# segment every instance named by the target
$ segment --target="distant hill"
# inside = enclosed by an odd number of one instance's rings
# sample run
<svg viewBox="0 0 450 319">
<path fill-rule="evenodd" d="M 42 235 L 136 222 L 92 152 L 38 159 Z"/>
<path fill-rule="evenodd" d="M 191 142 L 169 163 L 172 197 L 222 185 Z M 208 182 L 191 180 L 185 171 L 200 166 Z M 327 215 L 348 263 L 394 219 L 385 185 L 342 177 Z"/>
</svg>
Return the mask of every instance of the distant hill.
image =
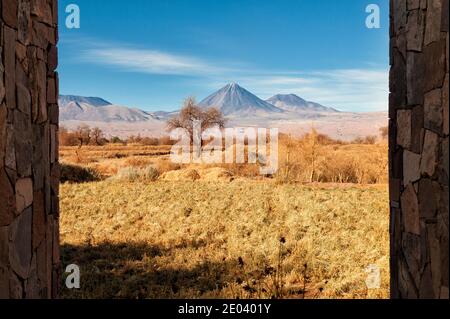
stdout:
<svg viewBox="0 0 450 319">
<path fill-rule="evenodd" d="M 71 95 L 61 95 L 60 94 L 59 99 L 60 106 L 64 106 L 72 102 L 87 104 L 94 106 L 104 106 L 111 105 L 113 104 L 101 98 L 97 97 L 87 97 Z"/>
<path fill-rule="evenodd" d="M 294 94 L 278 94 L 265 101 L 283 110 L 293 112 L 338 112 L 336 109 L 324 106 L 320 104 L 313 102 L 307 101 L 300 97 Z"/>
<path fill-rule="evenodd" d="M 87 97 L 64 95 L 59 97 L 60 115 L 60 121 L 74 121 L 72 120 L 83 121 L 114 122 L 134 122 L 156 120 L 154 115 L 145 111 L 135 108 L 130 108 L 123 106 L 114 105 L 103 99 L 96 97 Z"/>
</svg>

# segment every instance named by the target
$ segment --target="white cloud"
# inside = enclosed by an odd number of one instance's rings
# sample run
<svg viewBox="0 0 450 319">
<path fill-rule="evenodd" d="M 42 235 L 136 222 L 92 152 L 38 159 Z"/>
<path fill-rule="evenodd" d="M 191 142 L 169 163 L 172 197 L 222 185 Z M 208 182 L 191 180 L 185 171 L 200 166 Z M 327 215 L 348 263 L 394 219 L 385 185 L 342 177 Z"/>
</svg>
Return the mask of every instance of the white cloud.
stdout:
<svg viewBox="0 0 450 319">
<path fill-rule="evenodd" d="M 115 66 L 127 71 L 155 74 L 184 75 L 197 75 L 222 72 L 222 70 L 199 59 L 185 56 L 162 52 L 154 50 L 145 50 L 126 48 L 105 47 L 85 50 L 83 56 L 85 61 L 101 64 Z"/>
<path fill-rule="evenodd" d="M 260 76 L 246 76 L 239 79 L 237 81 L 262 98 L 267 98 L 275 94 L 296 94 L 308 100 L 320 103 L 324 105 L 337 108 L 344 111 L 386 111 L 388 106 L 388 70 L 358 69 L 343 69 L 339 70 L 326 70 L 307 72 L 300 72 L 287 76 L 272 75 L 268 74 Z"/>
<path fill-rule="evenodd" d="M 155 50 L 130 48 L 122 45 L 97 44 L 83 51 L 82 59 L 88 62 L 118 67 L 120 70 L 160 75 L 183 75 L 195 77 L 194 81 L 199 86 L 207 87 L 214 91 L 229 82 L 237 82 L 244 87 L 264 99 L 276 94 L 297 94 L 303 98 L 345 111 L 386 111 L 388 106 L 388 69 L 342 69 L 309 71 L 305 72 L 293 70 L 266 71 L 241 64 L 239 68 L 234 68 L 226 63 L 215 63 L 196 57 L 188 56 Z"/>
</svg>

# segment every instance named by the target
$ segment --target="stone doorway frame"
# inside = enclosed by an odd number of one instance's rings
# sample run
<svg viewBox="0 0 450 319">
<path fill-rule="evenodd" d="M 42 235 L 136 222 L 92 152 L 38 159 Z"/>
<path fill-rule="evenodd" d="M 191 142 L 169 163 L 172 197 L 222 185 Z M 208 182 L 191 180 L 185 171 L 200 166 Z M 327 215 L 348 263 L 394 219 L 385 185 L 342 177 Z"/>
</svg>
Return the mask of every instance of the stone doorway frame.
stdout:
<svg viewBox="0 0 450 319">
<path fill-rule="evenodd" d="M 448 170 L 449 160 L 449 110 L 448 93 L 449 71 L 448 0 L 390 0 L 390 52 L 389 147 L 390 202 L 391 218 L 390 225 L 391 239 L 391 298 L 448 298 L 448 235 L 449 197 L 448 188 L 449 174 Z"/>
<path fill-rule="evenodd" d="M 57 42 L 58 38 L 58 0 L 0 0 L 0 298 L 57 298 L 60 283 L 59 222 L 58 106 Z M 448 97 L 449 65 L 448 0 L 390 0 L 390 44 L 389 157 L 391 228 L 391 298 L 448 298 L 448 179 L 449 112 Z"/>
</svg>

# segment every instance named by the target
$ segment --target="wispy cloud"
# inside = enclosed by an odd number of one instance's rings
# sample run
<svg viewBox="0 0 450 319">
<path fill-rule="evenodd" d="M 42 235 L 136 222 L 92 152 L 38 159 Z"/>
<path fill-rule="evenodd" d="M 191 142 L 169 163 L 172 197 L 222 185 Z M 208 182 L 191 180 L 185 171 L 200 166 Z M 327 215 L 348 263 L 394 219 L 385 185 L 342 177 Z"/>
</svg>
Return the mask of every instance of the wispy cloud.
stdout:
<svg viewBox="0 0 450 319">
<path fill-rule="evenodd" d="M 281 76 L 277 74 L 269 74 L 253 76 L 244 76 L 237 79 L 238 82 L 247 87 L 257 94 L 262 98 L 267 98 L 275 94 L 287 94 L 294 93 L 306 99 L 313 101 L 345 111 L 383 111 L 387 110 L 388 102 L 388 70 L 380 69 L 341 69 L 339 70 L 325 70 L 305 72 L 299 72 L 295 74 Z"/>
<path fill-rule="evenodd" d="M 214 66 L 202 60 L 197 58 L 153 50 L 147 50 L 127 48 L 103 47 L 84 50 L 82 56 L 83 60 L 93 63 L 114 66 L 126 71 L 154 74 L 185 75 L 197 75 L 223 72 L 223 69 Z"/>
<path fill-rule="evenodd" d="M 377 68 L 363 68 L 309 71 L 283 70 L 267 71 L 248 64 L 242 64 L 237 68 L 228 63 L 207 60 L 199 57 L 183 55 L 175 53 L 149 49 L 140 49 L 119 45 L 98 44 L 83 50 L 82 59 L 86 62 L 115 67 L 122 71 L 144 73 L 158 75 L 178 75 L 194 77 L 193 81 L 204 87 L 209 87 L 212 91 L 231 81 L 237 82 L 262 98 L 267 98 L 275 94 L 285 94 L 294 93 L 306 99 L 313 101 L 345 111 L 382 111 L 387 110 L 388 100 L 388 70 Z"/>
</svg>

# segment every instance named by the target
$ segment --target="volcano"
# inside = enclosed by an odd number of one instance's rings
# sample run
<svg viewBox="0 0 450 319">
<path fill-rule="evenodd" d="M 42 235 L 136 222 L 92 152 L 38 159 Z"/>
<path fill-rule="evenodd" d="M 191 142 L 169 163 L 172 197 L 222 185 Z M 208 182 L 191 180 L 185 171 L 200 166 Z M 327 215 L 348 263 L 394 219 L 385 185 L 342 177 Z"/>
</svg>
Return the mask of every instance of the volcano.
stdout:
<svg viewBox="0 0 450 319">
<path fill-rule="evenodd" d="M 259 98 L 255 95 L 235 83 L 230 83 L 216 92 L 206 98 L 199 103 L 199 106 L 207 108 L 214 107 L 219 109 L 225 116 L 244 116 L 267 115 L 275 113 L 283 113 L 283 110 Z"/>
</svg>

